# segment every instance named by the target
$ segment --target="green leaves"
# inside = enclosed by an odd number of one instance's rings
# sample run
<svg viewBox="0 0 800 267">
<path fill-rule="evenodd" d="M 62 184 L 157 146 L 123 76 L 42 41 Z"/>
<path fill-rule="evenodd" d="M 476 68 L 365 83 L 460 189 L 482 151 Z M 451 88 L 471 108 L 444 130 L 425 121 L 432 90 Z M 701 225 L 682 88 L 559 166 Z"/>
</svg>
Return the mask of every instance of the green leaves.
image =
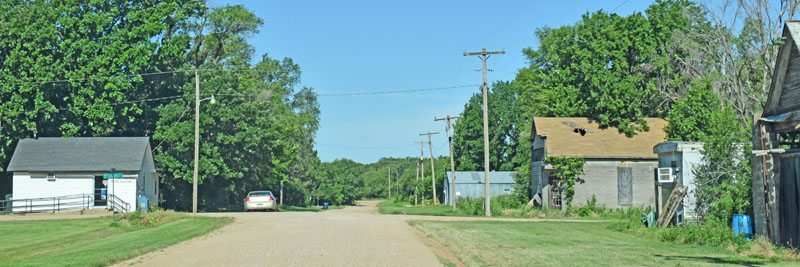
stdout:
<svg viewBox="0 0 800 267">
<path fill-rule="evenodd" d="M 560 180 L 560 184 L 564 197 L 567 206 L 571 206 L 572 201 L 574 197 L 574 187 L 576 178 L 584 173 L 583 167 L 586 159 L 581 158 L 559 157 L 548 157 L 544 160 L 547 164 L 551 164 L 554 171 L 549 175 L 556 177 Z"/>
</svg>

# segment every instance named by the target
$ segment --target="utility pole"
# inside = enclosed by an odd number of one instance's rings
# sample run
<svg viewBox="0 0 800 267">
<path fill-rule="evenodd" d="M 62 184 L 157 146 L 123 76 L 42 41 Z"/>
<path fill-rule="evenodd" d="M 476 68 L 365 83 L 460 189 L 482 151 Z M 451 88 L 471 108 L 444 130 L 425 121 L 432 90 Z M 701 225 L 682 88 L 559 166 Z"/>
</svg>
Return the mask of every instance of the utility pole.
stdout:
<svg viewBox="0 0 800 267">
<path fill-rule="evenodd" d="M 419 160 L 418 165 L 420 168 L 420 176 L 424 181 L 424 146 L 424 142 L 420 141 L 421 142 L 414 142 L 420 144 L 420 153 L 421 151 L 420 162 Z M 422 201 L 424 207 L 424 197 L 423 195 Z M 416 195 L 415 198 L 416 200 Z"/>
<path fill-rule="evenodd" d="M 417 185 L 419 178 L 419 162 L 417 162 L 415 171 L 416 175 L 415 182 L 414 194 L 415 206 L 418 204 L 417 191 Z"/>
<path fill-rule="evenodd" d="M 455 177 L 453 149 L 452 136 L 450 132 L 451 124 L 451 119 L 458 119 L 462 117 L 460 116 L 451 117 L 449 115 L 444 118 L 434 118 L 434 122 L 435 121 L 447 120 L 446 130 L 446 134 L 448 137 L 450 154 L 451 172 L 451 200 L 452 208 L 454 212 L 456 211 L 455 182 L 456 177 Z"/>
<path fill-rule="evenodd" d="M 391 169 L 390 166 L 387 170 L 387 177 L 389 185 L 388 192 L 388 199 L 391 200 L 391 188 L 392 190 L 391 181 Z"/>
<path fill-rule="evenodd" d="M 490 180 L 489 173 L 490 169 L 489 156 L 488 111 L 488 95 L 487 74 L 486 61 L 491 54 L 505 54 L 504 50 L 502 51 L 487 52 L 484 47 L 481 52 L 464 52 L 463 56 L 470 56 L 477 55 L 482 60 L 483 66 L 482 70 L 483 74 L 483 82 L 482 86 L 483 100 L 483 117 L 484 135 L 483 133 L 484 141 L 484 151 L 485 187 L 485 203 L 484 207 L 486 216 L 491 216 L 490 203 Z"/>
<path fill-rule="evenodd" d="M 197 194 L 198 174 L 199 152 L 199 110 L 200 104 L 199 81 L 199 75 L 197 69 L 195 69 L 195 84 L 196 82 L 195 91 L 195 129 L 194 152 L 194 159 L 193 182 L 192 211 L 193 215 L 197 216 L 196 215 L 197 211 Z"/>
<path fill-rule="evenodd" d="M 432 148 L 431 135 L 438 134 L 438 132 L 427 132 L 429 133 L 424 133 L 420 134 L 420 136 L 425 135 L 427 135 L 429 140 L 428 142 L 430 151 L 431 168 L 432 174 L 432 181 L 433 197 L 433 201 L 434 205 L 437 204 L 436 188 L 435 183 L 435 172 L 434 159 L 432 151 Z"/>
</svg>

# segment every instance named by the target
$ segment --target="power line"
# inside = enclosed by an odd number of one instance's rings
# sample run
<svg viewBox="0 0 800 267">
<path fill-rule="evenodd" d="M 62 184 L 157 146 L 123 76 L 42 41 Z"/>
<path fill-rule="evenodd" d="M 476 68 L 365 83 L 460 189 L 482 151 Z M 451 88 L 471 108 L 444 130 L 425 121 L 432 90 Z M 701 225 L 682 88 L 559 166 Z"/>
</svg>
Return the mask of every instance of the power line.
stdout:
<svg viewBox="0 0 800 267">
<path fill-rule="evenodd" d="M 170 127 L 169 132 L 168 130 L 167 135 L 170 135 L 174 129 L 182 119 L 187 112 L 190 108 L 192 103 L 190 102 L 189 102 L 184 110 L 177 120 L 177 121 L 173 123 Z M 158 149 L 166 140 L 166 137 L 159 142 L 159 144 L 152 150 L 154 151 Z"/>
<path fill-rule="evenodd" d="M 370 150 L 387 149 L 391 149 L 404 148 L 409 147 L 415 145 L 408 144 L 410 145 L 389 146 L 352 146 L 338 145 L 315 142 L 316 145 L 320 145 L 325 146 L 342 148 L 351 149 L 363 149 Z"/>
<path fill-rule="evenodd" d="M 616 10 L 628 2 L 630 0 L 625 0 L 622 2 L 616 7 L 612 10 L 611 11 L 610 13 L 614 13 Z"/>
<path fill-rule="evenodd" d="M 356 92 L 342 93 L 338 93 L 318 94 L 318 96 L 351 96 L 366 95 L 389 94 L 405 93 L 414 92 L 434 91 L 452 89 L 470 87 L 479 86 L 479 84 L 472 84 L 468 85 L 454 86 L 433 88 L 419 89 L 401 90 L 389 91 L 367 92 Z"/>
<path fill-rule="evenodd" d="M 83 78 L 69 79 L 47 80 L 29 81 L 25 81 L 13 83 L 8 83 L 12 85 L 25 84 L 41 84 L 52 83 L 67 82 L 78 81 L 97 80 L 111 78 L 131 77 L 136 76 L 146 76 L 153 75 L 168 74 L 182 72 L 185 70 L 176 70 L 172 71 L 167 71 L 146 73 L 136 74 L 120 75 L 106 76 Z"/>
<path fill-rule="evenodd" d="M 513 15 L 506 20 L 504 24 L 503 24 L 496 30 L 484 39 L 477 44 L 480 45 L 484 43 L 484 42 L 488 40 L 503 29 L 506 26 L 531 2 L 532 1 L 528 0 L 519 8 L 517 10 Z"/>
</svg>

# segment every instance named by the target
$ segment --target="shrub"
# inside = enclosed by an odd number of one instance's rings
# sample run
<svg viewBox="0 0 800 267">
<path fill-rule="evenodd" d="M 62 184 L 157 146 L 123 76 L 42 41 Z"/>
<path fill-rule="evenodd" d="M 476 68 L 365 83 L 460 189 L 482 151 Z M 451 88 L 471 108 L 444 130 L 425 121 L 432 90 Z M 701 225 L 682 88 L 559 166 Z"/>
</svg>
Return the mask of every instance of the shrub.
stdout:
<svg viewBox="0 0 800 267">
<path fill-rule="evenodd" d="M 124 213 L 119 216 L 119 220 L 116 224 L 119 226 L 137 228 L 148 228 L 175 221 L 185 218 L 184 214 L 171 211 L 166 211 L 159 208 L 155 208 L 145 212 L 138 210 L 134 212 Z"/>
</svg>

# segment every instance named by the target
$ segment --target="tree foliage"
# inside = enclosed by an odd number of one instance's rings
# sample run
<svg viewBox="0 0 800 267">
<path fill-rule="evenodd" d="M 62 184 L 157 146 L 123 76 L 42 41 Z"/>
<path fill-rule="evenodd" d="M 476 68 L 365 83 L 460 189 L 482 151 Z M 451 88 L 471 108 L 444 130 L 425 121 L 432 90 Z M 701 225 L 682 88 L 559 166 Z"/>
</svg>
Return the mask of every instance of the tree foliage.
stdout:
<svg viewBox="0 0 800 267">
<path fill-rule="evenodd" d="M 491 170 L 512 171 L 523 163 L 516 158 L 527 148 L 519 145 L 522 130 L 521 126 L 525 124 L 518 98 L 510 82 L 497 81 L 492 85 L 488 95 L 489 107 L 489 115 L 490 140 L 489 145 Z M 453 148 L 456 170 L 465 171 L 479 171 L 484 169 L 483 153 L 484 149 L 483 128 L 482 93 L 476 93 L 469 100 L 461 114 L 462 118 L 458 119 L 454 125 Z"/>
</svg>

